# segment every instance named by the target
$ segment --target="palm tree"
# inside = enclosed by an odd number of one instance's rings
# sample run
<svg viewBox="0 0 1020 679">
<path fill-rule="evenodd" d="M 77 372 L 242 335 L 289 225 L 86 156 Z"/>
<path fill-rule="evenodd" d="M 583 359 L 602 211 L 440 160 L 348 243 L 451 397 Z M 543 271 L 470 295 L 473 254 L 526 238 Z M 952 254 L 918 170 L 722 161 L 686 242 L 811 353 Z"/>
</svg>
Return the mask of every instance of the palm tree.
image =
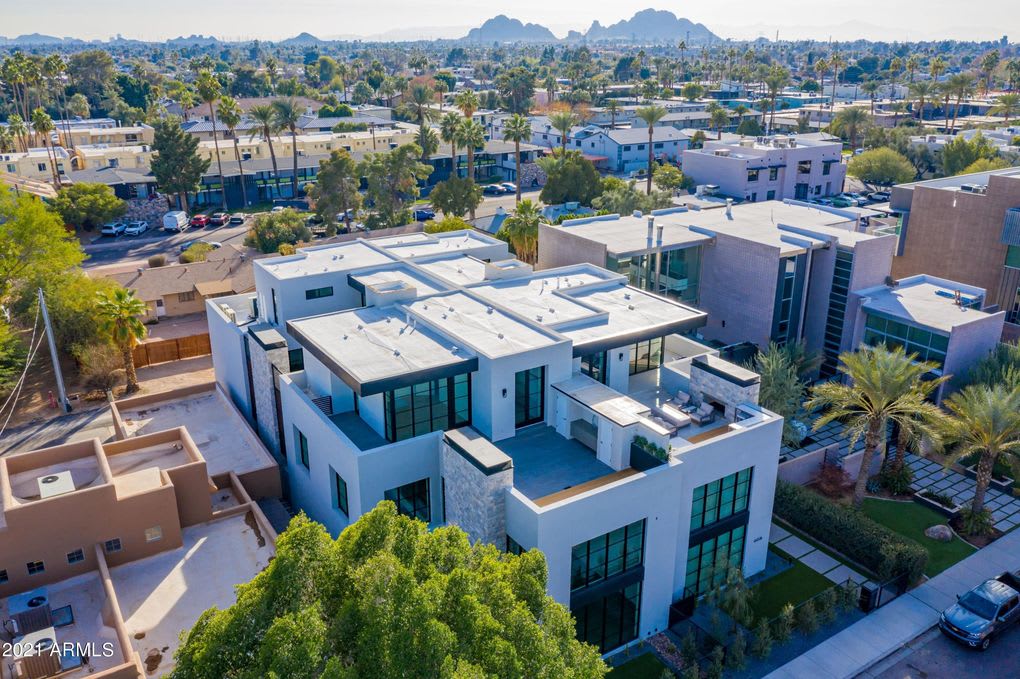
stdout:
<svg viewBox="0 0 1020 679">
<path fill-rule="evenodd" d="M 28 152 L 29 144 L 27 136 L 28 129 L 23 118 L 19 115 L 15 113 L 10 115 L 8 119 L 8 128 L 12 137 L 20 142 L 23 152 Z"/>
<path fill-rule="evenodd" d="M 527 263 L 533 263 L 537 260 L 538 232 L 540 214 L 534 203 L 529 199 L 520 202 L 512 215 L 506 218 L 502 227 L 517 257 Z"/>
<path fill-rule="evenodd" d="M 443 110 L 445 94 L 449 91 L 449 87 L 446 81 L 442 79 L 436 79 L 434 83 L 433 90 L 438 101 L 440 114 Z"/>
<path fill-rule="evenodd" d="M 876 80 L 869 80 L 861 85 L 861 90 L 868 95 L 870 103 L 870 114 L 874 117 L 875 109 L 875 103 L 877 94 L 881 86 L 880 82 Z"/>
<path fill-rule="evenodd" d="M 516 191 L 516 202 L 521 203 L 521 167 L 520 142 L 530 140 L 532 130 L 530 120 L 526 117 L 520 114 L 514 114 L 504 122 L 503 131 L 504 140 L 515 143 L 515 169 Z"/>
<path fill-rule="evenodd" d="M 833 71 L 832 92 L 830 108 L 834 109 L 836 87 L 838 83 L 840 70 L 846 65 L 845 59 L 837 52 L 834 52 L 829 59 L 829 65 Z"/>
<path fill-rule="evenodd" d="M 852 449 L 863 436 L 865 444 L 859 473 L 855 484 L 853 502 L 856 507 L 861 507 L 874 455 L 885 438 L 885 426 L 890 422 L 906 427 L 919 439 L 925 429 L 935 430 L 942 419 L 941 410 L 925 399 L 917 384 L 928 373 L 938 367 L 934 363 L 916 361 L 899 347 L 889 350 L 883 346 L 862 348 L 856 352 L 846 352 L 841 355 L 839 369 L 849 380 L 848 384 L 832 381 L 811 388 L 811 396 L 804 406 L 809 411 L 822 411 L 813 426 L 816 431 L 830 422 L 837 421 L 843 423 Z"/>
<path fill-rule="evenodd" d="M 451 112 L 444 115 L 440 122 L 440 136 L 441 140 L 450 144 L 451 150 L 451 171 L 454 176 L 459 176 L 459 172 L 457 158 L 457 149 L 459 129 L 462 118 L 456 113 Z"/>
<path fill-rule="evenodd" d="M 1020 111 L 1020 94 L 1012 93 L 1008 93 L 1000 96 L 990 111 L 990 115 L 1002 114 L 1004 118 L 1004 124 L 1008 126 L 1011 117 Z"/>
<path fill-rule="evenodd" d="M 253 106 L 248 112 L 249 119 L 254 122 L 251 137 L 260 136 L 267 141 L 271 158 L 276 187 L 276 192 L 279 196 L 279 175 L 273 142 L 273 137 L 278 130 L 274 108 L 267 104 Z"/>
<path fill-rule="evenodd" d="M 43 108 L 36 108 L 32 114 L 31 126 L 35 133 L 42 136 L 43 145 L 46 150 L 48 159 L 50 163 L 53 182 L 54 187 L 59 188 L 60 183 L 56 160 L 56 153 L 50 142 L 50 134 L 54 129 L 54 125 L 51 118 Z"/>
<path fill-rule="evenodd" d="M 923 122 L 924 114 L 924 109 L 926 101 L 934 97 L 936 91 L 936 87 L 931 81 L 919 81 L 910 84 L 908 88 L 910 95 L 918 101 L 918 120 Z"/>
<path fill-rule="evenodd" d="M 940 56 L 935 56 L 929 64 L 929 73 L 933 81 L 938 81 L 938 78 L 946 71 L 948 66 L 945 60 Z"/>
<path fill-rule="evenodd" d="M 471 119 L 479 106 L 479 102 L 478 95 L 472 90 L 463 90 L 455 96 L 454 101 L 455 105 L 466 119 Z"/>
<path fill-rule="evenodd" d="M 905 67 L 909 74 L 909 82 L 913 84 L 915 73 L 920 66 L 920 57 L 916 54 L 912 54 L 907 58 Z"/>
<path fill-rule="evenodd" d="M 870 123 L 870 117 L 863 107 L 858 107 L 854 106 L 841 110 L 834 116 L 831 127 L 834 132 L 845 134 L 848 139 L 851 150 L 857 149 L 857 140 L 860 130 Z"/>
<path fill-rule="evenodd" d="M 291 97 L 287 99 L 277 99 L 272 102 L 276 129 L 288 129 L 291 134 L 293 165 L 292 188 L 292 199 L 298 199 L 298 161 L 297 136 L 297 125 L 302 113 L 301 108 L 295 98 Z"/>
<path fill-rule="evenodd" d="M 0 153 L 10 152 L 15 150 L 15 144 L 14 135 L 7 126 L 0 127 Z"/>
<path fill-rule="evenodd" d="M 419 126 L 423 126 L 428 122 L 434 120 L 438 114 L 432 107 L 434 100 L 434 90 L 424 83 L 416 83 L 411 88 L 407 100 L 403 103 L 401 107 L 404 113 L 413 119 Z"/>
<path fill-rule="evenodd" d="M 610 114 L 611 119 L 610 130 L 615 129 L 615 121 L 620 109 L 619 103 L 614 99 L 610 99 L 605 105 L 605 111 Z"/>
<path fill-rule="evenodd" d="M 465 118 L 459 124 L 457 136 L 458 144 L 466 149 L 467 155 L 467 176 L 473 183 L 475 180 L 474 155 L 477 148 L 484 147 L 485 141 L 485 134 L 483 126 L 478 122 L 470 118 Z M 475 209 L 473 206 L 470 211 L 470 216 L 471 220 L 475 220 Z"/>
<path fill-rule="evenodd" d="M 648 127 L 648 159 L 647 174 L 646 193 L 650 195 L 652 188 L 652 182 L 654 155 L 653 146 L 654 126 L 658 122 L 668 113 L 664 107 L 657 105 L 642 106 L 636 110 L 636 116 L 642 120 Z"/>
<path fill-rule="evenodd" d="M 242 193 L 242 199 L 244 206 L 248 206 L 249 202 L 247 198 L 246 185 L 239 147 L 239 141 L 236 133 L 237 127 L 241 122 L 242 118 L 241 110 L 236 100 L 228 96 L 223 96 L 220 100 L 218 107 L 220 118 L 233 140 L 235 158 L 237 162 Z"/>
<path fill-rule="evenodd" d="M 956 102 L 954 106 L 950 134 L 955 132 L 957 116 L 963 100 L 973 94 L 975 87 L 975 77 L 969 73 L 959 73 L 953 75 L 948 79 L 947 83 L 949 91 L 956 97 Z"/>
<path fill-rule="evenodd" d="M 65 89 L 60 83 L 60 79 L 66 71 L 67 64 L 59 54 L 51 54 L 44 60 L 42 68 L 43 75 L 49 82 L 51 87 L 56 90 L 57 100 L 61 107 L 64 126 L 64 132 L 68 140 L 68 144 L 73 148 L 73 141 L 70 134 L 70 124 L 68 118 L 67 101 Z"/>
<path fill-rule="evenodd" d="M 717 140 L 721 140 L 721 136 L 722 128 L 728 125 L 730 121 L 730 116 L 726 109 L 721 105 L 713 101 L 707 109 L 710 116 L 709 123 L 717 131 Z"/>
<path fill-rule="evenodd" d="M 977 529 L 984 521 L 984 497 L 990 482 L 995 463 L 1000 455 L 1020 456 L 1020 387 L 1011 389 L 1002 384 L 990 385 L 971 385 L 949 397 L 945 404 L 952 415 L 946 424 L 947 438 L 957 444 L 948 457 L 947 464 L 975 454 L 979 455 L 974 495 L 970 507 L 971 529 Z"/>
<path fill-rule="evenodd" d="M 196 85 L 200 98 L 208 105 L 212 127 L 213 138 L 221 189 L 221 204 L 223 211 L 227 210 L 225 181 L 222 167 L 222 162 L 218 145 L 216 112 L 213 103 L 220 97 L 221 89 L 219 81 L 207 70 L 202 70 L 199 74 Z"/>
<path fill-rule="evenodd" d="M 439 144 L 440 140 L 435 131 L 427 123 L 420 126 L 416 135 L 416 139 L 415 143 L 421 148 L 421 162 L 426 163 L 429 157 L 438 151 Z"/>
<path fill-rule="evenodd" d="M 768 128 L 768 133 L 771 134 L 774 126 L 774 119 L 778 95 L 789 83 L 790 75 L 786 69 L 779 67 L 773 67 L 769 72 L 765 79 L 765 83 L 768 88 L 768 93 L 770 101 L 770 118 Z"/>
<path fill-rule="evenodd" d="M 100 296 L 97 306 L 97 313 L 101 329 L 121 351 L 127 379 L 126 393 L 133 393 L 139 389 L 133 356 L 133 348 L 147 335 L 147 329 L 139 317 L 146 313 L 146 303 L 135 296 L 134 291 L 119 287 Z"/>
<path fill-rule="evenodd" d="M 549 117 L 549 121 L 553 128 L 559 132 L 560 136 L 562 155 L 565 155 L 567 141 L 571 130 L 577 123 L 577 117 L 571 112 L 561 111 L 553 113 Z"/>
</svg>

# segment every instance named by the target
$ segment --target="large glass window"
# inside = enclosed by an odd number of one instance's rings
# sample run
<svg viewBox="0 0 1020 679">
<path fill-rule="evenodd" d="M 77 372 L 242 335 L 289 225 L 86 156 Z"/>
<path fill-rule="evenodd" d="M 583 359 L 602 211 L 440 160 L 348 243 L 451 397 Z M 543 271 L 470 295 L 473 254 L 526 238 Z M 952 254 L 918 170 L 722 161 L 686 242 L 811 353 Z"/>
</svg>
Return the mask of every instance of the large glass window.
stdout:
<svg viewBox="0 0 1020 679">
<path fill-rule="evenodd" d="M 699 487 L 693 492 L 691 530 L 697 530 L 729 517 L 747 508 L 751 484 L 752 468 L 748 468 Z"/>
<path fill-rule="evenodd" d="M 590 643 L 598 647 L 601 653 L 606 653 L 636 638 L 638 634 L 642 587 L 642 582 L 638 581 L 604 596 L 571 608 L 576 621 L 576 635 L 579 640 Z"/>
<path fill-rule="evenodd" d="M 321 299 L 319 298 L 331 297 L 334 293 L 332 285 L 318 288 L 306 290 L 305 293 L 306 300 Z"/>
<path fill-rule="evenodd" d="M 885 344 L 888 348 L 901 347 L 909 354 L 916 354 L 918 360 L 935 362 L 941 367 L 944 363 L 949 339 L 948 337 L 922 327 L 912 325 L 868 313 L 863 341 L 865 345 L 874 346 Z"/>
<path fill-rule="evenodd" d="M 1005 261 L 1005 266 L 1020 269 L 1020 246 L 1007 246 L 1007 253 Z"/>
<path fill-rule="evenodd" d="M 690 247 L 681 249 L 669 250 L 662 253 L 659 266 L 658 289 L 656 289 L 655 266 L 655 254 L 647 254 L 618 259 L 607 256 L 607 268 L 627 276 L 632 285 L 692 304 L 697 304 L 701 265 L 701 247 Z"/>
<path fill-rule="evenodd" d="M 295 428 L 297 443 L 296 447 L 298 451 L 298 458 L 300 462 L 306 469 L 310 469 L 310 463 L 309 446 L 307 438 L 301 431 Z"/>
<path fill-rule="evenodd" d="M 348 489 L 346 481 L 335 470 L 331 469 L 333 480 L 333 495 L 334 507 L 344 514 L 345 516 L 349 516 Z"/>
<path fill-rule="evenodd" d="M 607 382 L 607 352 L 604 351 L 599 353 L 583 356 L 580 359 L 581 372 L 586 375 L 604 384 Z"/>
<path fill-rule="evenodd" d="M 738 526 L 732 530 L 707 539 L 689 547 L 684 592 L 684 597 L 699 596 L 724 583 L 730 567 L 742 568 L 746 526 Z"/>
<path fill-rule="evenodd" d="M 630 356 L 629 373 L 632 375 L 656 369 L 662 365 L 663 355 L 663 337 L 637 343 L 630 348 Z"/>
<path fill-rule="evenodd" d="M 798 174 L 809 174 L 811 171 L 812 161 L 808 160 L 803 160 L 798 162 L 797 171 L 798 169 Z"/>
<path fill-rule="evenodd" d="M 431 519 L 429 488 L 429 479 L 425 478 L 384 492 L 384 498 L 395 503 L 400 514 L 429 523 Z"/>
<path fill-rule="evenodd" d="M 788 257 L 780 260 L 780 271 L 776 297 L 776 315 L 772 340 L 781 345 L 795 339 L 796 329 L 799 322 L 800 305 L 796 297 L 798 266 L 798 259 L 794 257 Z"/>
<path fill-rule="evenodd" d="M 470 423 L 471 399 L 469 374 L 461 374 L 453 377 L 434 380 L 392 390 L 384 394 L 385 437 L 388 441 L 396 442 L 431 432 L 455 428 Z"/>
<path fill-rule="evenodd" d="M 572 550 L 571 583 L 571 590 L 575 591 L 589 586 L 642 565 L 645 521 L 643 519 L 583 543 L 574 546 Z"/>
<path fill-rule="evenodd" d="M 853 262 L 854 253 L 850 250 L 839 248 L 836 252 L 832 286 L 830 291 L 823 346 L 823 354 L 824 358 L 820 373 L 823 378 L 835 375 L 842 341 Z"/>
<path fill-rule="evenodd" d="M 540 422 L 544 419 L 545 371 L 545 367 L 541 366 L 516 373 L 515 378 L 515 422 L 518 427 Z"/>
</svg>

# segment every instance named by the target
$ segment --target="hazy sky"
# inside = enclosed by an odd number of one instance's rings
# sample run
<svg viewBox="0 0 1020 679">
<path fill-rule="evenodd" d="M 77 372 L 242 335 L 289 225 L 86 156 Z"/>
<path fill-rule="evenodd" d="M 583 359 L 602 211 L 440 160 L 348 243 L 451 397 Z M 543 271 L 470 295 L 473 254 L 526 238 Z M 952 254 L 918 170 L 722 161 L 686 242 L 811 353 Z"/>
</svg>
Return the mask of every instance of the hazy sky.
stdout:
<svg viewBox="0 0 1020 679">
<path fill-rule="evenodd" d="M 63 36 L 104 39 L 116 35 L 153 40 L 197 33 L 231 39 L 280 39 L 306 31 L 318 36 L 377 35 L 398 30 L 406 37 L 458 36 L 463 30 L 501 12 L 526 22 L 543 23 L 560 36 L 570 28 L 585 30 L 595 18 L 605 25 L 631 16 L 635 11 L 653 6 L 704 24 L 722 37 L 751 38 L 760 35 L 788 37 L 901 39 L 954 38 L 967 39 L 996 38 L 1004 34 L 1020 40 L 1020 0 L 853 0 L 769 0 L 685 3 L 644 0 L 617 0 L 611 3 L 586 0 L 520 0 L 507 5 L 468 0 L 133 0 L 49 0 L 41 2 L 2 0 L 0 7 L 0 35 L 12 36 L 35 32 Z"/>
</svg>

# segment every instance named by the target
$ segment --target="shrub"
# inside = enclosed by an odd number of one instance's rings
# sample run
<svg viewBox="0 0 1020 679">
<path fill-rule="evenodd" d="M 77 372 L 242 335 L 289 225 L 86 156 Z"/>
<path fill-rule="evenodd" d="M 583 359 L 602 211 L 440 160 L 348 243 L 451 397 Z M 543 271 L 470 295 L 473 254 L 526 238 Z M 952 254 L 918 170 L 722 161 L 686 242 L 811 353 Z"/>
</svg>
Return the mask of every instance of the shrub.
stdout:
<svg viewBox="0 0 1020 679">
<path fill-rule="evenodd" d="M 281 243 L 278 247 L 277 252 L 282 256 L 287 256 L 296 254 L 296 249 L 294 245 L 289 243 Z"/>
<path fill-rule="evenodd" d="M 829 545 L 846 556 L 869 569 L 883 579 L 905 574 L 912 583 L 923 573 L 928 557 L 927 551 L 915 541 L 903 537 L 869 518 L 858 510 L 836 504 L 805 488 L 780 480 L 776 487 L 774 512 L 780 517 L 808 535 Z"/>
<path fill-rule="evenodd" d="M 913 479 L 913 475 L 912 471 L 907 465 L 898 468 L 890 467 L 882 471 L 879 476 L 879 481 L 882 488 L 895 495 L 902 495 L 910 492 L 909 486 Z"/>
<path fill-rule="evenodd" d="M 808 600 L 798 607 L 795 614 L 797 628 L 804 634 L 811 634 L 818 630 L 819 624 L 819 618 L 813 600 Z"/>
<path fill-rule="evenodd" d="M 697 663 L 695 662 L 686 665 L 682 675 L 682 679 L 701 679 L 701 674 L 700 669 Z"/>
<path fill-rule="evenodd" d="M 771 654 L 773 642 L 772 632 L 766 619 L 762 618 L 755 629 L 755 633 L 752 645 L 752 652 L 754 656 L 760 659 L 765 659 Z"/>
<path fill-rule="evenodd" d="M 993 524 L 991 513 L 988 509 L 983 509 L 979 512 L 974 512 L 972 507 L 969 503 L 966 507 L 961 510 L 958 521 L 960 527 L 964 533 L 977 536 L 990 534 L 993 529 Z"/>
<path fill-rule="evenodd" d="M 734 669 L 743 669 L 746 664 L 746 640 L 743 632 L 738 630 L 728 650 L 726 661 L 728 667 Z"/>
<path fill-rule="evenodd" d="M 635 445 L 656 458 L 664 461 L 668 459 L 668 451 L 665 449 L 647 440 L 645 437 L 638 435 L 633 438 L 632 442 Z"/>
<path fill-rule="evenodd" d="M 842 610 L 847 611 L 854 609 L 858 606 L 860 595 L 860 588 L 858 584 L 849 580 L 838 587 L 837 594 L 838 604 Z"/>
<path fill-rule="evenodd" d="M 698 654 L 697 641 L 693 628 L 689 627 L 686 633 L 681 640 L 680 654 L 685 666 L 697 666 L 697 658 Z"/>
<path fill-rule="evenodd" d="M 711 661 L 706 671 L 705 675 L 707 679 L 722 679 L 724 670 L 724 651 L 723 646 L 719 645 L 713 649 L 711 656 Z"/>
<path fill-rule="evenodd" d="M 838 601 L 837 588 L 834 587 L 826 590 L 817 596 L 814 600 L 817 607 L 819 621 L 823 626 L 835 620 L 838 610 L 837 611 Z"/>
<path fill-rule="evenodd" d="M 161 267 L 166 265 L 167 259 L 165 254 L 156 254 L 148 258 L 148 266 L 151 268 L 156 268 Z"/>
<path fill-rule="evenodd" d="M 119 383 L 123 370 L 122 358 L 118 351 L 110 344 L 96 343 L 87 346 L 77 351 L 75 356 L 80 365 L 80 374 L 83 386 L 90 390 L 106 391 L 111 390 Z"/>
<path fill-rule="evenodd" d="M 781 644 L 789 640 L 792 634 L 794 622 L 794 608 L 792 604 L 786 603 L 775 620 L 773 624 L 772 634 L 777 642 Z"/>
<path fill-rule="evenodd" d="M 207 243 L 196 243 L 192 245 L 180 255 L 180 262 L 184 264 L 206 261 L 209 253 L 213 251 L 213 246 Z"/>
</svg>

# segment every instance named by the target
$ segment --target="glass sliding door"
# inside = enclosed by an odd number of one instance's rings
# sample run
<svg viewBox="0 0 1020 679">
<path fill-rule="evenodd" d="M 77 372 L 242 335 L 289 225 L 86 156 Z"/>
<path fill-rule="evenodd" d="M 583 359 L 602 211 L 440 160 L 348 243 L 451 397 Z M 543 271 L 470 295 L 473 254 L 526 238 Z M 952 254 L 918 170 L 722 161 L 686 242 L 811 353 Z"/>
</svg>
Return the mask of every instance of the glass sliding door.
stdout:
<svg viewBox="0 0 1020 679">
<path fill-rule="evenodd" d="M 516 373 L 515 378 L 515 424 L 519 427 L 541 422 L 544 418 L 545 367 L 541 366 Z"/>
</svg>

